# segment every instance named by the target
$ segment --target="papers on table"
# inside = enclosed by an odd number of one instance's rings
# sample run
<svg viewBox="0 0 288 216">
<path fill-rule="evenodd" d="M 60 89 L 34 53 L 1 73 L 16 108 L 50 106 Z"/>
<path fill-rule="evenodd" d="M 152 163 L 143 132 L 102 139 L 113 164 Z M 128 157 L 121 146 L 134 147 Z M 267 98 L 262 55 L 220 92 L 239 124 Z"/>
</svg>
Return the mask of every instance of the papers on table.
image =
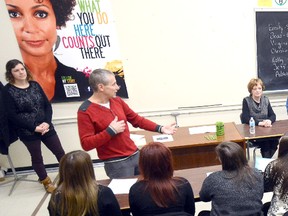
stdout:
<svg viewBox="0 0 288 216">
<path fill-rule="evenodd" d="M 132 134 L 130 134 L 130 137 L 134 142 L 136 146 L 141 147 L 145 145 L 147 143 L 144 135 Z"/>
<path fill-rule="evenodd" d="M 214 172 L 209 172 L 207 173 L 206 174 L 207 177 Z"/>
<path fill-rule="evenodd" d="M 146 144 L 147 144 L 147 142 L 144 135 L 132 134 L 130 134 L 130 138 L 133 140 L 136 145 L 137 146 L 141 148 L 142 147 Z M 165 134 L 161 134 L 159 135 L 155 135 L 152 137 L 154 142 L 169 142 L 174 141 L 173 137 L 174 136 Z"/>
<path fill-rule="evenodd" d="M 156 142 L 168 142 L 173 141 L 173 139 L 172 135 L 162 134 L 160 135 L 154 135 L 153 137 L 153 141 Z"/>
<path fill-rule="evenodd" d="M 112 179 L 112 180 L 108 186 L 113 192 L 115 194 L 128 194 L 130 189 L 133 184 L 137 182 L 137 178 L 133 178 L 131 179 Z"/>
<path fill-rule="evenodd" d="M 276 160 L 273 158 L 268 158 L 256 157 L 255 162 L 255 168 L 263 172 L 264 172 L 266 167 L 271 161 Z"/>
<path fill-rule="evenodd" d="M 192 134 L 198 134 L 210 132 L 216 132 L 216 126 L 214 125 L 210 125 L 212 126 L 202 126 L 189 128 L 189 133 Z"/>
</svg>

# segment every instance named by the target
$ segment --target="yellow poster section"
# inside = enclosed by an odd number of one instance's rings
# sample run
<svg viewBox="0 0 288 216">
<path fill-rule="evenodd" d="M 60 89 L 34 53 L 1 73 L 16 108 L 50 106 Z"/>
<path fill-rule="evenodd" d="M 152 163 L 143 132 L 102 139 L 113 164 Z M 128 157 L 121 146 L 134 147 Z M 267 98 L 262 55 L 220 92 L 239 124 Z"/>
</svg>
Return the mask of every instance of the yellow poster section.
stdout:
<svg viewBox="0 0 288 216">
<path fill-rule="evenodd" d="M 272 7 L 272 0 L 258 0 L 258 7 Z"/>
</svg>

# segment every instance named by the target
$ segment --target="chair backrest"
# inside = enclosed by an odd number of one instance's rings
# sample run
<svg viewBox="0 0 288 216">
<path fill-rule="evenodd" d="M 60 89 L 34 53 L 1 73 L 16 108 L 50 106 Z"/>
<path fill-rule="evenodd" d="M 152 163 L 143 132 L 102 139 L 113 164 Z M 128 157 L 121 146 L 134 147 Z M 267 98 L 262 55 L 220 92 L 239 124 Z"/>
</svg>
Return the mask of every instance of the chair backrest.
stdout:
<svg viewBox="0 0 288 216">
<path fill-rule="evenodd" d="M 159 216 L 192 216 L 192 215 L 186 212 L 169 212 L 171 213 L 167 213 L 156 215 Z"/>
<path fill-rule="evenodd" d="M 243 125 L 244 123 L 244 122 L 242 118 L 242 112 L 240 115 L 240 120 Z"/>
<path fill-rule="evenodd" d="M 288 96 L 286 102 L 286 107 L 287 113 L 288 115 Z"/>
</svg>

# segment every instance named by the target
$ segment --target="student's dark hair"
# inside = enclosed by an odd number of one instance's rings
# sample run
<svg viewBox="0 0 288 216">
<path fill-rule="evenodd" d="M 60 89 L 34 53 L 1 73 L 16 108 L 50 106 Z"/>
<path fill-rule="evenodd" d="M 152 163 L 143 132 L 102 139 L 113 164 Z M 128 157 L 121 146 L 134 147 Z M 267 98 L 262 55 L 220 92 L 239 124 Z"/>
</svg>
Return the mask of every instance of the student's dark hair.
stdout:
<svg viewBox="0 0 288 216">
<path fill-rule="evenodd" d="M 97 202 L 98 198 L 98 186 L 95 177 L 92 161 L 90 155 L 86 152 L 81 150 L 77 150 L 66 154 L 61 158 L 59 168 L 59 180 L 58 185 L 56 189 L 52 194 L 50 203 L 56 215 L 78 216 L 79 215 L 99 215 Z M 60 213 L 55 211 L 58 210 L 62 211 Z M 60 196 L 60 199 L 57 199 L 57 196 Z"/>
<path fill-rule="evenodd" d="M 288 151 L 288 133 L 286 133 L 280 138 L 279 142 L 278 157 L 278 158 L 285 157 L 287 155 Z"/>
<path fill-rule="evenodd" d="M 254 173 L 252 168 L 248 165 L 248 162 L 245 156 L 244 151 L 241 146 L 236 143 L 232 142 L 221 142 L 216 148 L 216 153 L 220 160 L 222 164 L 222 170 L 227 171 L 233 175 L 229 176 L 234 179 L 235 183 L 239 183 L 240 184 L 244 182 L 246 182 L 249 186 L 253 187 L 255 180 L 256 182 L 256 177 Z"/>
<path fill-rule="evenodd" d="M 280 185 L 280 197 L 283 198 L 288 192 L 288 174 L 287 170 L 288 164 L 288 134 L 286 134 L 280 138 L 279 144 L 278 157 L 275 162 L 272 168 L 271 174 L 273 185 Z"/>
<path fill-rule="evenodd" d="M 140 151 L 139 163 L 139 167 L 141 179 L 147 183 L 145 190 L 149 191 L 150 194 L 154 202 L 160 207 L 168 207 L 172 203 L 176 203 L 176 195 L 179 194 L 174 181 L 179 178 L 173 178 L 173 171 L 174 173 L 172 154 L 169 148 L 159 142 L 151 142 L 143 147 Z"/>
<path fill-rule="evenodd" d="M 72 14 L 72 12 L 76 4 L 76 0 L 50 0 L 51 3 L 56 17 L 56 25 L 60 27 L 64 27 L 66 26 L 66 22 L 73 19 Z M 39 3 L 43 2 L 43 0 L 34 0 Z"/>
<path fill-rule="evenodd" d="M 23 65 L 24 69 L 25 68 L 27 75 L 27 79 L 28 81 L 33 79 L 32 76 L 32 75 L 28 69 L 24 64 L 24 63 L 17 59 L 11 59 L 13 60 L 9 60 L 6 64 L 6 68 L 5 77 L 6 81 L 13 84 L 15 81 L 15 79 L 12 73 L 12 69 L 16 67 L 19 64 Z"/>
</svg>

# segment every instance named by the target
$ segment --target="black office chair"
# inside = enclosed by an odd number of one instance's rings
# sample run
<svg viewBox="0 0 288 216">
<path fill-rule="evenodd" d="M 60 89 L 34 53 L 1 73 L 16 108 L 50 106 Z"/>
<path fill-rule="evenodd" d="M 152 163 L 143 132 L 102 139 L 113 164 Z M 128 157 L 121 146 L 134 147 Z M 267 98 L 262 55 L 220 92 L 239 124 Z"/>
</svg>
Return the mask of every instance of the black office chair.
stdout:
<svg viewBox="0 0 288 216">
<path fill-rule="evenodd" d="M 36 180 L 27 179 L 25 178 L 29 175 L 23 175 L 19 176 L 16 171 L 14 165 L 10 156 L 9 153 L 6 155 L 11 169 L 13 174 L 13 179 L 4 181 L 5 182 L 0 183 L 0 186 L 13 182 L 12 186 L 9 193 L 9 197 L 11 195 L 17 183 L 17 182 L 22 181 L 31 182 L 35 182 L 40 183 Z"/>
<path fill-rule="evenodd" d="M 256 140 L 248 140 L 246 141 L 247 157 L 249 161 L 250 159 L 250 148 L 254 148 L 253 151 L 253 160 L 254 166 L 255 168 L 256 158 L 256 150 L 259 149 L 260 149 L 260 147 L 257 143 Z M 242 112 L 240 115 L 240 120 L 242 124 L 246 124 L 245 123 L 242 118 Z"/>
<path fill-rule="evenodd" d="M 157 216 L 192 216 L 192 215 L 186 212 L 170 212 L 168 213 L 160 214 Z"/>
</svg>

